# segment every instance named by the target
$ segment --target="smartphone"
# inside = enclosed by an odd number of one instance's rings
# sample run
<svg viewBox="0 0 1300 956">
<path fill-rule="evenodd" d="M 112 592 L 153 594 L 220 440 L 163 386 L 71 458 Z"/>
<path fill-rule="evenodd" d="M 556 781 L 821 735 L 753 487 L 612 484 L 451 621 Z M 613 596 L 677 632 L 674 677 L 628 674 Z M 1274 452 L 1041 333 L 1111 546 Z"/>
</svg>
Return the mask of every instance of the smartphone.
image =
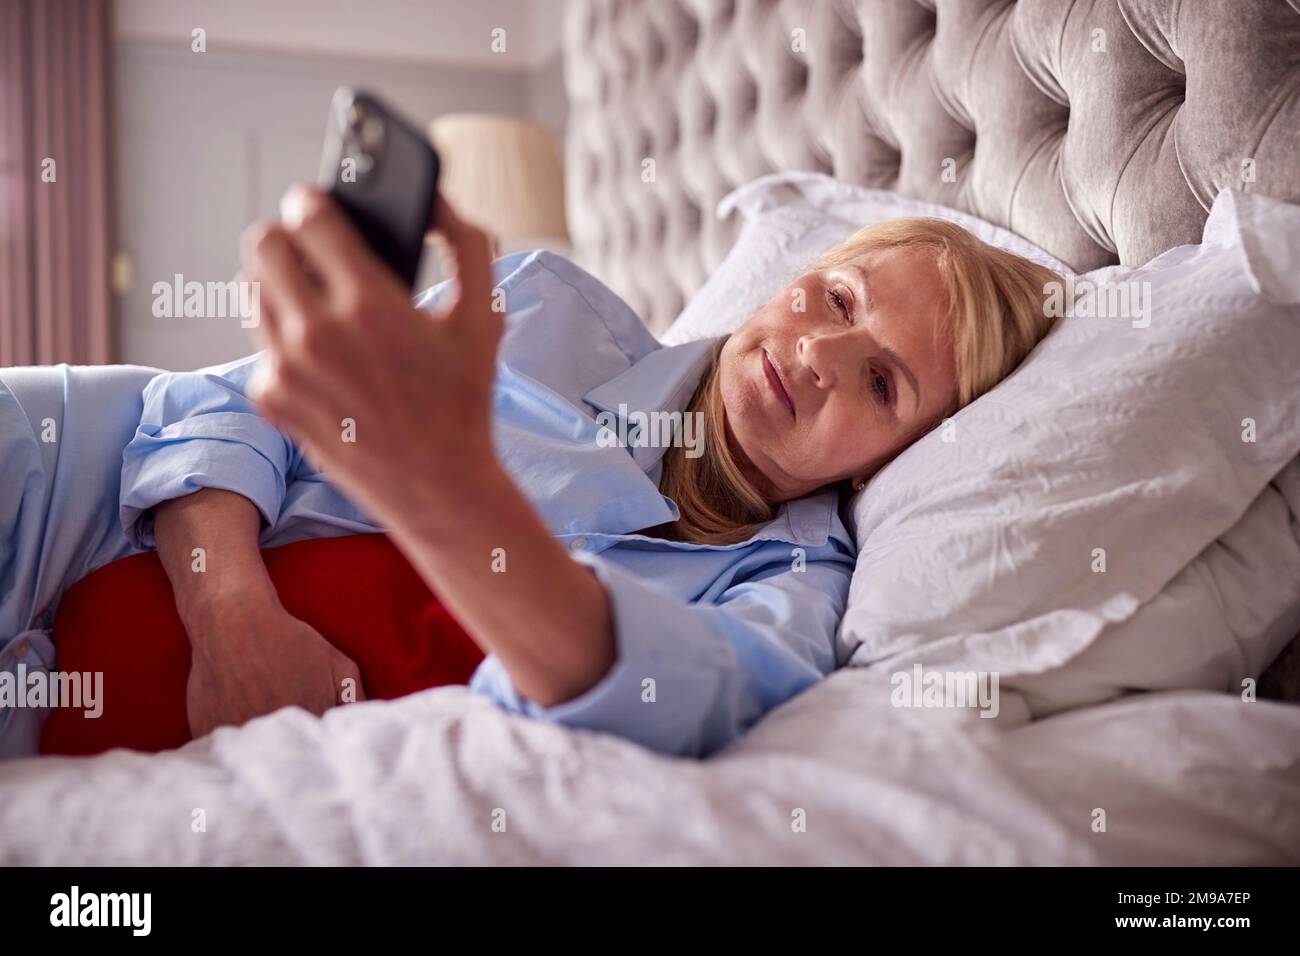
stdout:
<svg viewBox="0 0 1300 956">
<path fill-rule="evenodd" d="M 341 88 L 334 95 L 330 108 L 318 183 L 340 204 L 371 249 L 412 289 L 419 273 L 425 235 L 433 226 L 433 212 L 440 166 L 439 155 L 425 136 L 376 97 L 364 91 Z"/>
</svg>

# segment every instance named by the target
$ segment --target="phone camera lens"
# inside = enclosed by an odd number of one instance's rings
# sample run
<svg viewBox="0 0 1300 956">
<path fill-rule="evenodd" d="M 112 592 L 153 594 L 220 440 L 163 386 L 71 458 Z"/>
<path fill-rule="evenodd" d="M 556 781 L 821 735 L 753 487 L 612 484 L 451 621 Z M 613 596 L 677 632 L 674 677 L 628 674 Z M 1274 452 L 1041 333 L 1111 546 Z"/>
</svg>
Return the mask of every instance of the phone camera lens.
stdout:
<svg viewBox="0 0 1300 956">
<path fill-rule="evenodd" d="M 384 136 L 384 129 L 382 121 L 373 116 L 366 116 L 361 125 L 360 137 L 363 147 L 368 150 L 375 150 L 382 144 Z"/>
</svg>

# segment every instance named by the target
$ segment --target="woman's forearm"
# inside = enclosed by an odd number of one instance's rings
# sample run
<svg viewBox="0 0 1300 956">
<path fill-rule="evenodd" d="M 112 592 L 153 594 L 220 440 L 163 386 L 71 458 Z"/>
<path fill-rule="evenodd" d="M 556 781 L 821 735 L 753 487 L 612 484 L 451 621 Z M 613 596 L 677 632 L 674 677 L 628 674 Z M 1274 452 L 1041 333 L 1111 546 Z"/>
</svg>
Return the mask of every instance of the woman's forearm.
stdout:
<svg viewBox="0 0 1300 956">
<path fill-rule="evenodd" d="M 528 500 L 496 461 L 467 471 L 465 485 L 454 497 L 414 503 L 404 509 L 391 534 L 445 605 L 478 642 L 498 656 L 519 693 L 542 706 L 554 706 L 591 689 L 614 664 L 616 652 L 611 609 L 605 589 L 591 572 L 574 561 L 551 533 Z"/>
<path fill-rule="evenodd" d="M 185 692 L 191 732 L 197 737 L 223 725 L 238 725 L 286 706 L 298 706 L 319 715 L 342 700 L 365 698 L 358 667 L 309 625 L 289 615 L 281 605 L 258 548 L 262 514 L 243 496 L 213 488 L 156 506 L 153 534 L 191 644 L 191 667 Z"/>
<path fill-rule="evenodd" d="M 481 645 L 497 655 L 521 694 L 542 706 L 552 706 L 575 697 L 594 686 L 613 664 L 615 653 L 611 613 L 604 588 L 589 571 L 572 561 L 510 478 L 496 463 L 469 471 L 475 476 L 454 499 L 410 505 L 391 533 L 446 606 Z M 238 493 L 206 488 L 194 494 L 159 504 L 155 510 L 154 529 L 158 552 L 171 582 L 179 614 L 193 635 L 203 631 L 195 625 L 235 602 L 245 604 L 276 600 L 274 588 L 261 557 L 258 540 L 262 517 L 254 505 Z"/>
<path fill-rule="evenodd" d="M 203 489 L 195 493 L 161 503 L 155 508 L 154 533 L 158 553 L 172 586 L 178 612 L 193 636 L 198 619 L 230 601 L 255 602 L 275 599 L 275 591 L 260 553 L 259 540 L 261 516 L 257 508 L 244 496 L 220 489 Z"/>
</svg>

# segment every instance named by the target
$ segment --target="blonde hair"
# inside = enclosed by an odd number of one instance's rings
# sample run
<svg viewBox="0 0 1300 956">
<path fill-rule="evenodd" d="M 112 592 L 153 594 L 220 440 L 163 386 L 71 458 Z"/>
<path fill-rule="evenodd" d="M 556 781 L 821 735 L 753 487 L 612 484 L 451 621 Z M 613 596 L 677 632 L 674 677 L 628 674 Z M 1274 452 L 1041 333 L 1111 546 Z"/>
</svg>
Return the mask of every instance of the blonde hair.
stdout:
<svg viewBox="0 0 1300 956">
<path fill-rule="evenodd" d="M 950 340 L 956 367 L 957 393 L 953 404 L 916 434 L 916 438 L 989 390 L 1012 372 L 1047 333 L 1054 321 L 1044 304 L 1051 288 L 1065 281 L 1053 270 L 979 240 L 965 229 L 944 219 L 903 217 L 865 227 L 811 262 L 808 272 L 840 267 L 874 251 L 898 248 L 931 249 L 949 303 L 942 327 L 935 330 Z M 716 345 L 711 364 L 689 405 L 689 412 L 704 412 L 703 455 L 688 459 L 683 448 L 670 448 L 664 457 L 660 491 L 678 503 L 680 520 L 655 530 L 661 536 L 704 544 L 729 544 L 744 540 L 775 515 L 775 509 L 744 475 L 730 447 L 719 377 L 719 358 L 724 339 Z"/>
<path fill-rule="evenodd" d="M 727 430 L 725 408 L 720 385 L 720 353 L 726 341 L 725 336 L 715 342 L 710 364 L 688 406 L 688 414 L 703 413 L 702 444 L 703 453 L 696 458 L 687 458 L 684 447 L 670 447 L 664 457 L 659 491 L 677 502 L 680 517 L 677 522 L 664 525 L 650 531 L 656 536 L 705 544 L 723 545 L 744 540 L 752 535 L 756 527 L 773 519 L 776 510 L 744 474 L 733 453 Z"/>
</svg>

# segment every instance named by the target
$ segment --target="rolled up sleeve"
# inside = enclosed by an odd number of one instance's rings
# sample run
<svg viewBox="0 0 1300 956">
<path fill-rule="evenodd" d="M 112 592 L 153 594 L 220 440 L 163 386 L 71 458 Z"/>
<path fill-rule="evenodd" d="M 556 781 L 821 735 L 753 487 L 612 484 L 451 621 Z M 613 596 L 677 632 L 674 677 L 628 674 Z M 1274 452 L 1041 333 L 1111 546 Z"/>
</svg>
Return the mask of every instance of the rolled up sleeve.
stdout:
<svg viewBox="0 0 1300 956">
<path fill-rule="evenodd" d="M 141 422 L 123 454 L 120 509 L 122 527 L 136 547 L 154 547 L 152 510 L 157 504 L 210 487 L 239 493 L 253 502 L 268 525 L 274 524 L 280 514 L 288 481 L 299 456 L 290 438 L 257 413 L 247 394 L 247 386 L 260 356 L 254 355 L 225 365 L 187 373 L 167 373 L 157 376 L 145 388 Z"/>
<path fill-rule="evenodd" d="M 834 668 L 834 636 L 846 603 L 852 567 L 847 561 L 810 562 L 798 572 L 786 565 L 760 573 L 727 589 L 715 604 L 690 604 L 659 589 L 598 556 L 576 553 L 573 558 L 587 565 L 605 587 L 611 603 L 616 643 L 616 662 L 597 684 L 577 698 L 546 708 L 520 696 L 498 658 L 489 654 L 472 676 L 470 689 L 491 698 L 507 711 L 571 727 L 602 731 L 629 739 L 663 754 L 703 757 L 742 734 L 768 711 L 816 683 Z"/>
<path fill-rule="evenodd" d="M 157 375 L 145 388 L 143 413 L 137 431 L 123 453 L 119 515 L 124 532 L 135 547 L 154 548 L 153 509 L 162 502 L 210 487 L 242 494 L 258 508 L 266 525 L 274 527 L 282 516 L 289 487 L 298 480 L 323 481 L 289 436 L 259 414 L 246 393 L 262 352 L 229 363 L 195 371 Z M 446 280 L 420 293 L 413 301 L 415 307 L 432 311 L 440 309 L 454 287 L 454 280 Z M 493 263 L 498 279 L 517 264 L 518 256 Z"/>
</svg>

